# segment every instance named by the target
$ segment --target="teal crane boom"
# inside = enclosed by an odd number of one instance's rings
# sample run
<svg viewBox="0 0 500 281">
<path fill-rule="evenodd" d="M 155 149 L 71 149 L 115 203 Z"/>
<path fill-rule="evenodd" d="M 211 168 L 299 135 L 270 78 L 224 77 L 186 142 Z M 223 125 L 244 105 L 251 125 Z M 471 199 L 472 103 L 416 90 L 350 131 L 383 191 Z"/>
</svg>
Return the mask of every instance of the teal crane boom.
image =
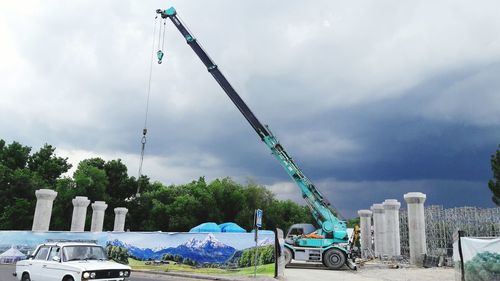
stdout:
<svg viewBox="0 0 500 281">
<path fill-rule="evenodd" d="M 180 20 L 174 7 L 164 10 L 158 9 L 156 12 L 163 18 L 169 18 L 185 39 L 187 43 L 193 50 L 207 68 L 208 71 L 214 78 L 243 115 L 285 170 L 298 186 L 319 228 L 315 232 L 319 238 L 315 238 L 297 237 L 287 243 L 288 251 L 291 251 L 291 257 L 298 259 L 296 252 L 300 247 L 315 248 L 320 249 L 320 260 L 328 266 L 323 259 L 327 258 L 336 263 L 333 267 L 337 267 L 341 266 L 346 262 L 346 258 L 348 251 L 345 246 L 348 241 L 345 222 L 340 220 L 336 217 L 335 212 L 331 205 L 315 186 L 305 175 L 285 150 L 278 140 L 272 133 L 268 127 L 262 124 L 238 94 L 219 69 L 219 68 L 199 44 L 197 40 Z M 331 249 L 336 250 L 334 257 L 323 257 Z M 312 256 L 317 256 L 314 252 Z"/>
</svg>

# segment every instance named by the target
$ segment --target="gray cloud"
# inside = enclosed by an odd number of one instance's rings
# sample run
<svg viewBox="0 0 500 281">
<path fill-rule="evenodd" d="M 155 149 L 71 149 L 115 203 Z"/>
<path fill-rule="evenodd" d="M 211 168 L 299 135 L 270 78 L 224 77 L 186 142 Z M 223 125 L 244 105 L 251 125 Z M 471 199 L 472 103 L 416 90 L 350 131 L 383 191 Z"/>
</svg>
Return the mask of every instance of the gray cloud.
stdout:
<svg viewBox="0 0 500 281">
<path fill-rule="evenodd" d="M 352 206 L 372 204 L 371 194 L 360 198 L 354 195 L 381 183 L 401 192 L 417 188 L 436 196 L 436 203 L 464 204 L 465 197 L 472 204 L 487 206 L 489 201 L 485 186 L 489 176 L 489 156 L 495 149 L 500 138 L 499 49 L 500 20 L 497 16 L 496 1 L 409 2 L 389 1 L 345 3 L 340 1 L 318 1 L 313 4 L 299 1 L 174 1 L 180 15 L 262 122 L 268 124 L 313 181 L 321 184 L 334 178 L 343 185 L 353 184 L 356 188 L 324 192 L 334 201 L 341 194 L 344 209 L 353 214 Z M 67 1 L 5 3 L 0 12 L 0 137 L 38 147 L 48 141 L 74 162 L 90 155 L 124 159 L 133 175 L 138 168 L 140 136 L 143 127 L 154 11 L 165 2 L 103 1 Z M 279 189 L 288 178 L 171 24 L 167 23 L 165 46 L 166 57 L 162 65 L 154 64 L 147 150 L 144 171 L 153 178 L 168 183 L 182 183 L 204 175 L 210 178 L 229 176 L 241 180 L 252 177 L 269 186 L 281 197 L 287 198 L 288 189 Z M 396 196 L 392 189 L 378 188 L 380 196 Z M 445 194 L 455 189 L 456 200 L 448 200 Z M 441 193 L 432 191 L 443 183 L 448 187 Z M 482 191 L 476 196 L 470 196 L 475 189 Z"/>
</svg>

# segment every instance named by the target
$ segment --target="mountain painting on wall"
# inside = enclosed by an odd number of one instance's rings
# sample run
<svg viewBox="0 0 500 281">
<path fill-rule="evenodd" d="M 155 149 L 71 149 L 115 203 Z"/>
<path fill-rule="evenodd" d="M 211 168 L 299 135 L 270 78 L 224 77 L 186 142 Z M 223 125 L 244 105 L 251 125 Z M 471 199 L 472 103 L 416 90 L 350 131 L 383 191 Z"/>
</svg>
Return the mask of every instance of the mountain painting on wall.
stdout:
<svg viewBox="0 0 500 281">
<path fill-rule="evenodd" d="M 160 249 L 139 248 L 116 239 L 110 242 L 109 244 L 127 249 L 130 256 L 140 260 L 154 260 L 161 259 L 166 254 L 187 258 L 201 264 L 206 263 L 224 263 L 231 258 L 236 251 L 236 249 L 221 242 L 212 234 L 208 233 L 206 237 L 202 240 L 192 237 L 186 242 L 175 247 L 171 247 Z"/>
</svg>

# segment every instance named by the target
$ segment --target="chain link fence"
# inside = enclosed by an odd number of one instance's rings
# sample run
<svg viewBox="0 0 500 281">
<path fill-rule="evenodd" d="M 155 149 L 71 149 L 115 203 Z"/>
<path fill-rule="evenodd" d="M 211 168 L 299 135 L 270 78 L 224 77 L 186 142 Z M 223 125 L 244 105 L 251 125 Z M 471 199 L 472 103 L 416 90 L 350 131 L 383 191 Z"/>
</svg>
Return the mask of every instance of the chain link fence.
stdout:
<svg viewBox="0 0 500 281">
<path fill-rule="evenodd" d="M 500 208 L 491 208 L 463 207 L 445 209 L 439 205 L 425 207 L 427 254 L 430 256 L 439 256 L 452 257 L 453 233 L 457 229 L 465 231 L 466 236 L 477 237 L 500 237 Z M 404 257 L 409 257 L 408 218 L 406 209 L 400 209 L 400 226 L 401 248 L 401 255 Z"/>
</svg>

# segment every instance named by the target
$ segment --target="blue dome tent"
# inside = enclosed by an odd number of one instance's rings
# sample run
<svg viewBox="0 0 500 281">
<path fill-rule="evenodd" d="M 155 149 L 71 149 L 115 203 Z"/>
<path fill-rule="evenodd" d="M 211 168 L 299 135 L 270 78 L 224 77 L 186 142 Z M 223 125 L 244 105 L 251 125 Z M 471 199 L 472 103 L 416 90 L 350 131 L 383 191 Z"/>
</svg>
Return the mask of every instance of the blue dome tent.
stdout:
<svg viewBox="0 0 500 281">
<path fill-rule="evenodd" d="M 216 223 L 212 222 L 206 222 L 208 223 L 203 223 L 197 226 L 192 228 L 189 232 L 210 232 L 212 233 L 217 232 L 221 232 L 221 229 Z"/>
<path fill-rule="evenodd" d="M 219 226 L 222 232 L 230 232 L 241 233 L 245 233 L 248 232 L 237 224 L 233 222 L 227 222 L 225 223 L 219 225 Z"/>
</svg>

